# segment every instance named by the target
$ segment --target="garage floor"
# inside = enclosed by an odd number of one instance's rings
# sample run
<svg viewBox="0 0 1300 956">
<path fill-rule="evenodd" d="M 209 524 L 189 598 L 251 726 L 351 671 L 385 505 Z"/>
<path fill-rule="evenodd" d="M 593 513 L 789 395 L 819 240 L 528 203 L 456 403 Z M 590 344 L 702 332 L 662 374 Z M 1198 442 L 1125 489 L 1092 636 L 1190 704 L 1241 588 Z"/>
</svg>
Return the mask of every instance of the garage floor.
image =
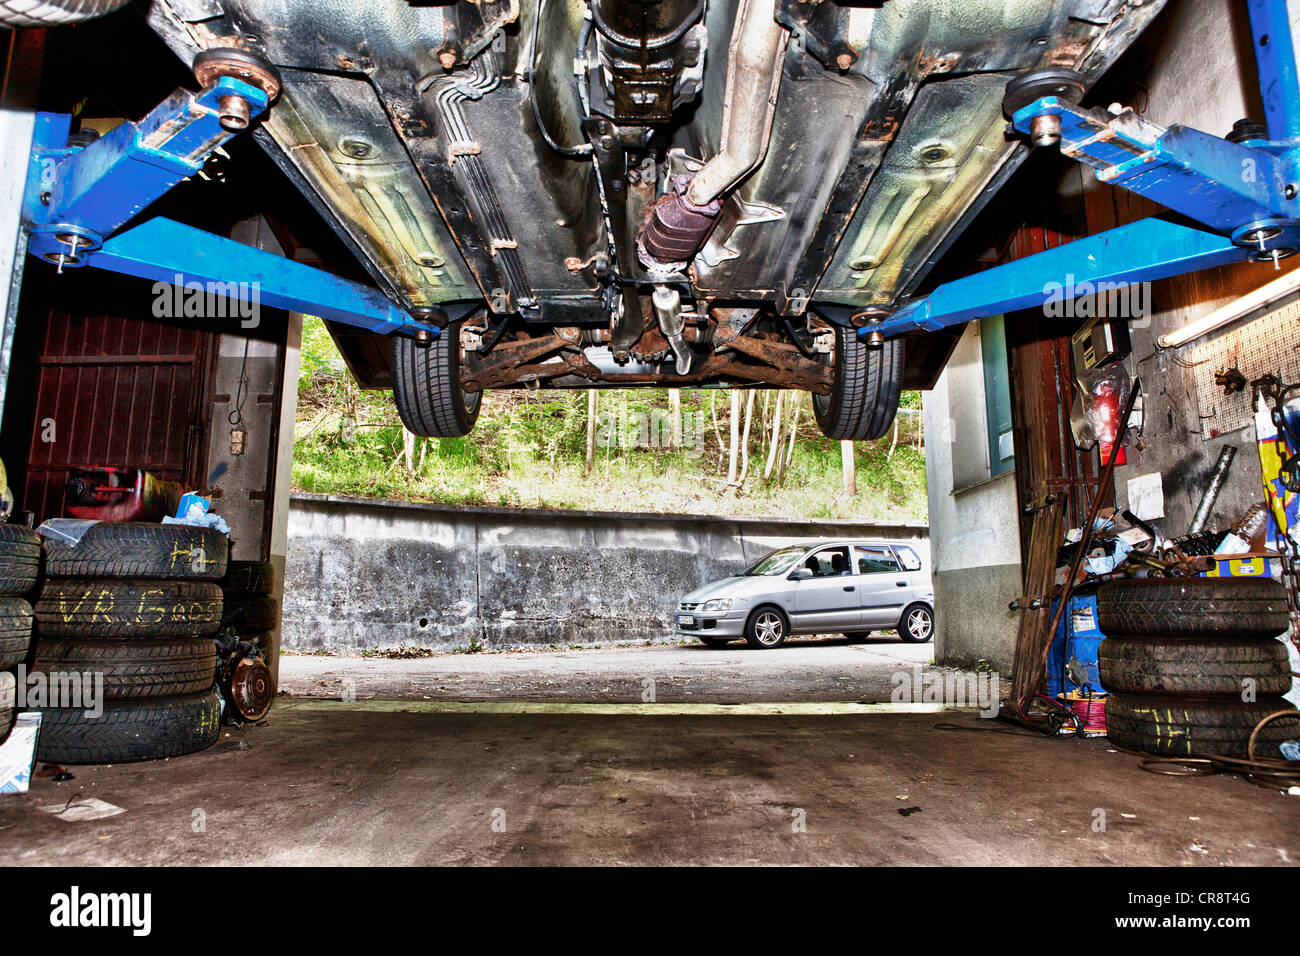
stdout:
<svg viewBox="0 0 1300 956">
<path fill-rule="evenodd" d="M 679 645 L 540 653 L 449 655 L 413 660 L 282 657 L 282 697 L 264 725 L 225 730 L 218 746 L 199 755 L 149 764 L 73 768 L 74 781 L 36 780 L 27 795 L 0 797 L 0 864 L 96 864 L 753 863 L 894 864 L 1287 864 L 1300 862 L 1300 800 L 1226 777 L 1178 779 L 1143 773 L 1135 760 L 1099 741 L 1051 741 L 1020 735 L 968 711 L 917 713 L 917 706 L 863 703 L 889 700 L 891 674 L 929 663 L 933 648 L 884 639 L 861 645 L 811 638 L 770 653 Z M 101 800 L 122 812 L 95 820 L 75 820 L 88 800 Z M 655 704 L 641 702 L 647 676 L 655 681 Z M 357 702 L 339 700 L 350 681 Z"/>
<path fill-rule="evenodd" d="M 74 769 L 76 780 L 60 784 L 40 778 L 29 794 L 0 798 L 0 864 L 654 864 L 687 863 L 962 864 L 1285 864 L 1300 861 L 1300 802 L 1232 778 L 1171 779 L 1141 772 L 1134 757 L 1110 751 L 1104 741 L 1051 741 L 991 732 L 934 729 L 938 719 L 973 728 L 994 726 L 970 715 L 896 714 L 808 716 L 580 716 L 565 714 L 454 714 L 392 711 L 379 704 L 297 701 L 279 705 L 265 725 L 229 731 L 215 748 L 194 756 L 159 763 Z M 47 811 L 93 797 L 124 809 L 116 816 L 81 823 Z M 1105 811 L 1106 832 L 1092 831 L 1098 808 Z"/>
<path fill-rule="evenodd" d="M 283 655 L 280 660 L 279 688 L 294 696 L 339 698 L 347 688 L 359 699 L 524 700 L 639 702 L 651 684 L 657 702 L 850 701 L 889 701 L 893 674 L 928 666 L 935 656 L 933 644 L 907 644 L 892 636 L 878 636 L 853 644 L 840 637 L 795 637 L 775 651 L 754 651 L 739 643 L 713 649 L 699 643 L 570 650 L 440 655 L 414 659 L 400 659 Z"/>
</svg>

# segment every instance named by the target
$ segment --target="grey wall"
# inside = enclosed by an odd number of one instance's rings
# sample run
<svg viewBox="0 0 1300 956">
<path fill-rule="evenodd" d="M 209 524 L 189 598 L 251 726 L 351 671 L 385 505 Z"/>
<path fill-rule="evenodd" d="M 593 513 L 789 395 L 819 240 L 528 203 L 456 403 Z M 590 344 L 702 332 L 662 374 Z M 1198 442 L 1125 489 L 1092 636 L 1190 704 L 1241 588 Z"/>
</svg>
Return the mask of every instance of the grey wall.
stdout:
<svg viewBox="0 0 1300 956">
<path fill-rule="evenodd" d="M 673 611 L 680 595 L 708 581 L 735 572 L 773 547 L 810 538 L 853 536 L 907 541 L 929 562 L 928 530 L 923 526 L 525 510 L 463 508 L 295 494 L 290 506 L 281 641 L 285 650 L 349 652 L 373 648 L 421 647 L 447 649 L 478 643 L 494 646 L 563 643 L 602 643 L 660 638 L 671 632 Z"/>
<path fill-rule="evenodd" d="M 1019 618 L 1006 607 L 1021 591 L 1020 549 L 1014 472 L 954 490 L 957 482 L 981 469 L 988 474 L 983 368 L 978 322 L 970 323 L 934 389 L 923 397 L 924 427 L 927 438 L 927 492 L 932 541 L 936 610 L 935 661 L 948 666 L 970 666 L 984 659 L 1005 673 L 1011 670 Z M 975 461 L 959 460 L 969 454 Z"/>
</svg>

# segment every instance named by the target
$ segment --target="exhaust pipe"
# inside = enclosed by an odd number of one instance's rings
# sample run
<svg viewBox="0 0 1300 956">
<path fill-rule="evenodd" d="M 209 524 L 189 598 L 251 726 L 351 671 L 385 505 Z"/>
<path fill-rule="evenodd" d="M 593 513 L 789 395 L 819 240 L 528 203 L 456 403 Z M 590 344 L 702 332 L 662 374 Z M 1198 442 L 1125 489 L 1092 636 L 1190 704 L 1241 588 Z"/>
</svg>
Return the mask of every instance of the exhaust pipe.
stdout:
<svg viewBox="0 0 1300 956">
<path fill-rule="evenodd" d="M 639 253 L 645 265 L 650 269 L 681 268 L 702 248 L 721 211 L 721 198 L 762 162 L 767 150 L 780 85 L 789 31 L 775 21 L 776 0 L 742 0 L 730 42 L 719 151 L 689 181 L 670 184 L 670 191 L 651 207 L 638 235 Z"/>
<path fill-rule="evenodd" d="M 684 336 L 685 328 L 685 319 L 683 318 L 680 293 L 666 285 L 656 285 L 652 295 L 652 302 L 660 330 L 668 341 L 674 353 L 678 375 L 689 375 L 692 370 L 694 355 L 687 344 Z"/>
</svg>

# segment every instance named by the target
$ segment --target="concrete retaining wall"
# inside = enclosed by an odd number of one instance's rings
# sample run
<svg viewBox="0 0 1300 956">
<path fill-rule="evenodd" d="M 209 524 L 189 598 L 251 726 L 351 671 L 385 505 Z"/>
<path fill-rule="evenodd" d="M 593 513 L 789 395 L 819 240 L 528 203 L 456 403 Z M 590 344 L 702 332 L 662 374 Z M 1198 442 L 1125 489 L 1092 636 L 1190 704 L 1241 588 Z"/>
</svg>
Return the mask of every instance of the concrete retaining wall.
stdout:
<svg viewBox="0 0 1300 956">
<path fill-rule="evenodd" d="M 451 507 L 297 494 L 291 501 L 281 644 L 286 650 L 354 652 L 370 648 L 501 646 L 596 643 L 660 638 L 669 634 L 678 597 L 710 580 L 736 572 L 772 548 L 807 539 L 848 536 L 907 541 L 929 560 L 928 530 L 925 526 L 714 518 L 686 516 Z"/>
</svg>

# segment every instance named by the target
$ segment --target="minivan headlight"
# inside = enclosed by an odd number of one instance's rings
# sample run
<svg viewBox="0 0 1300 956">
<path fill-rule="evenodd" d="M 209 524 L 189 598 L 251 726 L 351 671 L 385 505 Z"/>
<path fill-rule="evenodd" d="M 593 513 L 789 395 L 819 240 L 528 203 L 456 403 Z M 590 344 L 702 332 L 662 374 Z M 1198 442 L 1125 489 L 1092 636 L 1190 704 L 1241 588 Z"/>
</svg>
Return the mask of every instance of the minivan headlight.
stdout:
<svg viewBox="0 0 1300 956">
<path fill-rule="evenodd" d="M 706 612 L 721 611 L 725 611 L 730 609 L 732 605 L 732 599 L 712 599 L 703 603 L 701 607 L 701 611 Z"/>
</svg>

